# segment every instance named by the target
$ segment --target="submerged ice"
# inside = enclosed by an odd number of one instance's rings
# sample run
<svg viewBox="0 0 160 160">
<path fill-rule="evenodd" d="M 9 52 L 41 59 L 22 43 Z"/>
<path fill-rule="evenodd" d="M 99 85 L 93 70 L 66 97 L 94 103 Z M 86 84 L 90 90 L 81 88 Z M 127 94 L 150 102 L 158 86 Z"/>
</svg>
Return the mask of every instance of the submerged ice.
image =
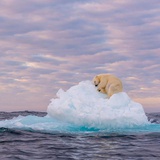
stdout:
<svg viewBox="0 0 160 160">
<path fill-rule="evenodd" d="M 124 92 L 118 93 L 107 99 L 105 94 L 99 93 L 94 86 L 91 81 L 83 81 L 78 84 L 72 87 L 65 92 L 61 88 L 57 93 L 57 98 L 51 100 L 51 102 L 48 107 L 47 112 L 49 116 L 55 119 L 79 126 L 84 126 L 90 128 L 96 128 L 100 129 L 111 128 L 123 128 L 144 125 L 149 123 L 146 116 L 144 111 L 142 105 L 131 100 L 129 96 Z"/>
</svg>

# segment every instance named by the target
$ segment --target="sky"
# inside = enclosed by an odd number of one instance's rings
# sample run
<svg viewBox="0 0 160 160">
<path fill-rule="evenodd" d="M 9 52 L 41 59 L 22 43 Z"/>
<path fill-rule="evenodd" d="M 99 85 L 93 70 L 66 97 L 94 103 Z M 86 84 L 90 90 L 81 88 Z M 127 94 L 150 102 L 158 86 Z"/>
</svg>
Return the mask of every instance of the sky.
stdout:
<svg viewBox="0 0 160 160">
<path fill-rule="evenodd" d="M 51 99 L 56 97 L 57 92 L 61 87 L 64 91 L 84 80 L 92 80 L 95 75 L 102 73 L 114 74 L 122 80 L 125 92 L 129 95 L 132 100 L 142 104 L 146 112 L 160 112 L 160 19 L 160 0 L 66 0 L 1 0 L 0 3 L 0 111 L 21 111 L 25 110 L 38 111 L 46 111 Z"/>
</svg>

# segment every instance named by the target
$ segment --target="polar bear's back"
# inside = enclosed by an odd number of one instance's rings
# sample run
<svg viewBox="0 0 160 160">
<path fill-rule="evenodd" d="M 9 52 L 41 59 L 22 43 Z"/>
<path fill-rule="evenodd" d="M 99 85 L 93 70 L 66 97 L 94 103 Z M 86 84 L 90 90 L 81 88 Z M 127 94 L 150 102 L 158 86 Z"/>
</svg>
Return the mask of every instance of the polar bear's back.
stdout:
<svg viewBox="0 0 160 160">
<path fill-rule="evenodd" d="M 123 86 L 121 80 L 117 77 L 113 75 L 109 74 L 100 74 L 97 76 L 95 76 L 99 79 L 98 90 L 99 91 L 106 94 L 107 94 L 110 98 L 113 94 L 118 93 L 123 91 Z"/>
</svg>

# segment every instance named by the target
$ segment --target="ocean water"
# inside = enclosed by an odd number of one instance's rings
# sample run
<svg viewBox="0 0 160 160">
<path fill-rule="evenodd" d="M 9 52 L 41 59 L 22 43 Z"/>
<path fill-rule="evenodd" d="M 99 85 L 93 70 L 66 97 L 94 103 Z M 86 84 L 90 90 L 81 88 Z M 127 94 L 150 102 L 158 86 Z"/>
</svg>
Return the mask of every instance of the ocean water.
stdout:
<svg viewBox="0 0 160 160">
<path fill-rule="evenodd" d="M 148 120 L 152 122 L 153 126 L 153 130 L 148 128 L 139 129 L 139 132 L 133 130 L 128 132 L 121 132 L 89 131 L 75 132 L 49 131 L 47 132 L 29 128 L 24 129 L 24 128 L 0 127 L 0 160 L 34 160 L 38 159 L 53 160 L 90 160 L 88 159 L 97 160 L 125 160 L 160 160 L 160 129 L 154 130 L 155 124 L 159 126 L 160 124 L 160 113 L 147 113 Z M 48 113 L 36 112 L 31 112 L 26 111 L 22 112 L 0 112 L 0 119 L 3 123 L 7 119 L 11 120 L 15 117 L 18 117 L 20 115 L 25 117 L 31 115 L 35 117 L 43 117 Z"/>
<path fill-rule="evenodd" d="M 83 81 L 64 92 L 61 88 L 57 93 L 57 98 L 52 98 L 45 112 L 31 112 L 27 111 L 15 112 L 0 112 L 0 159 L 23 160 L 34 160 L 38 159 L 53 160 L 62 160 L 60 159 L 69 160 L 90 160 L 88 159 L 97 160 L 144 160 L 160 160 L 160 113 L 151 113 L 147 114 L 145 113 L 142 105 L 134 101 L 124 92 L 114 94 L 109 100 L 104 94 L 98 93 L 91 81 Z"/>
</svg>

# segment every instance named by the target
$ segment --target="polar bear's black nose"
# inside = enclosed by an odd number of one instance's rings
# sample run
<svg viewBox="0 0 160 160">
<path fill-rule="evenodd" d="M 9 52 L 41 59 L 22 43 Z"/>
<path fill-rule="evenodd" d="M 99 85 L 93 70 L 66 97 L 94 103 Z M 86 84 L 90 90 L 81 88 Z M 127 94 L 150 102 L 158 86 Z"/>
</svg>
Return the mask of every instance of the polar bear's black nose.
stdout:
<svg viewBox="0 0 160 160">
<path fill-rule="evenodd" d="M 99 85 L 95 84 L 95 88 L 96 87 Z"/>
</svg>

